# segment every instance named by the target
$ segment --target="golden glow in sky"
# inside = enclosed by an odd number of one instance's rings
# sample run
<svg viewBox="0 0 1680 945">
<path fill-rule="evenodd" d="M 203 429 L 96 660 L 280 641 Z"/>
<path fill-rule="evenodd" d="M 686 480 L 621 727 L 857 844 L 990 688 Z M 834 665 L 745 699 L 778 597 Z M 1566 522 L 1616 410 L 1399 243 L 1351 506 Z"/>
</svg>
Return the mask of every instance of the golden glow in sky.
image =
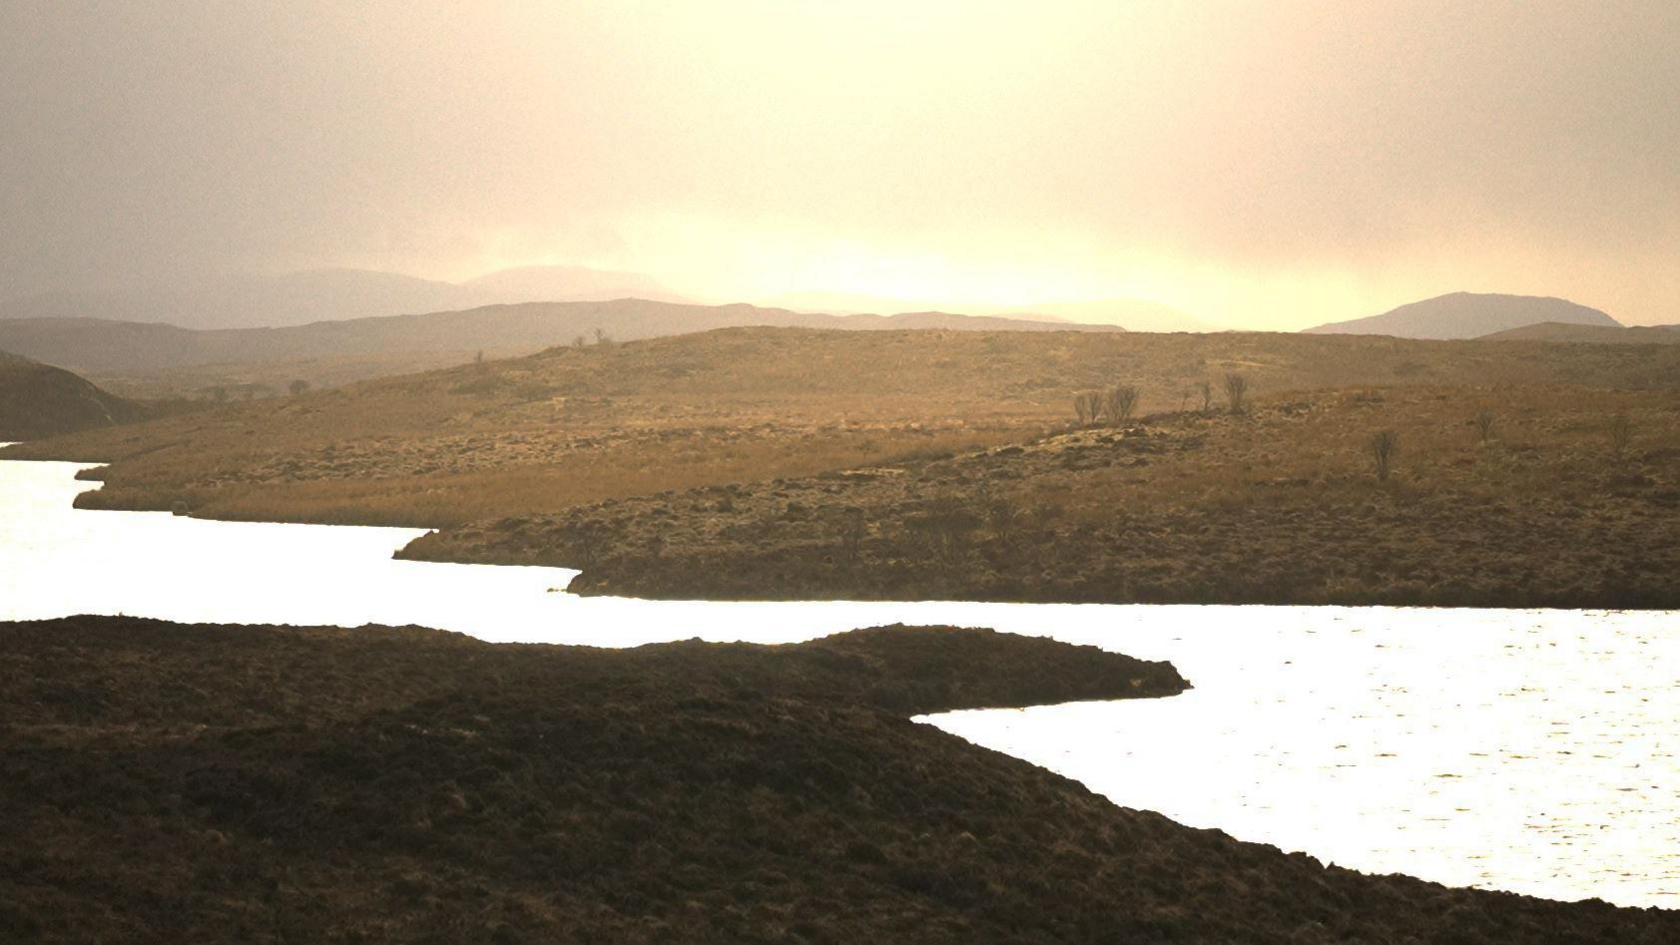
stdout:
<svg viewBox="0 0 1680 945">
<path fill-rule="evenodd" d="M 4 133 L 10 147 L 0 278 L 25 290 L 238 268 L 360 266 L 456 279 L 515 264 L 566 263 L 647 273 L 683 294 L 714 301 L 863 296 L 929 306 L 1012 306 L 1134 297 L 1177 307 L 1216 325 L 1289 328 L 1373 313 L 1413 299 L 1460 289 L 1562 295 L 1633 322 L 1680 322 L 1680 55 L 1680 5 L 1667 0 L 1352 3 L 1309 0 L 958 2 L 724 0 L 702 3 L 228 3 L 190 10 L 154 0 L 89 8 L 19 0 L 0 11 L 0 62 L 9 63 Z"/>
</svg>

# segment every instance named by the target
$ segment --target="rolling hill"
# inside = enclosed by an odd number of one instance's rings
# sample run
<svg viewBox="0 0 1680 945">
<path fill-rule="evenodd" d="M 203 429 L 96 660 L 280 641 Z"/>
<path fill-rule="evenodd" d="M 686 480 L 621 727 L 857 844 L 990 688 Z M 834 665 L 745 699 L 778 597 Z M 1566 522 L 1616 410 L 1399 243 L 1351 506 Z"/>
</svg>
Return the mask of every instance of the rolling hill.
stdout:
<svg viewBox="0 0 1680 945">
<path fill-rule="evenodd" d="M 71 372 L 0 351 L 0 442 L 28 440 L 131 422 L 147 418 L 149 411 L 144 406 L 109 394 Z"/>
<path fill-rule="evenodd" d="M 1502 331 L 1483 336 L 1483 340 L 1510 341 L 1541 341 L 1575 343 L 1627 344 L 1680 344 L 1680 326 L 1615 326 L 1574 324 L 1547 322 Z"/>
<path fill-rule="evenodd" d="M 893 457 L 1021 441 L 1070 424 L 1075 393 L 1123 382 L 1139 387 L 1138 414 L 1203 409 L 1205 382 L 1217 407 L 1225 373 L 1241 372 L 1260 396 L 1285 397 L 1296 391 L 1391 386 L 1535 385 L 1670 391 L 1680 382 L 1680 347 L 1409 341 L 1390 338 L 1257 333 L 1175 334 L 1100 332 L 821 331 L 750 327 L 545 352 L 229 407 L 118 430 L 96 431 L 9 451 L 12 456 L 110 462 L 104 490 L 85 499 L 106 507 L 188 509 L 208 517 L 441 526 L 479 519 L 559 510 L 581 502 L 682 488 L 810 475 L 880 463 Z"/>
<path fill-rule="evenodd" d="M 325 322 L 281 328 L 193 330 L 170 325 L 74 318 L 0 320 L 0 348 L 90 373 L 128 375 L 210 365 L 329 362 L 342 368 L 334 377 L 309 379 L 331 383 L 466 362 L 481 351 L 490 356 L 522 356 L 559 345 L 594 342 L 597 328 L 618 342 L 733 327 L 758 326 L 873 330 L 915 328 L 1029 331 L 1081 330 L 1115 332 L 1116 326 L 1081 326 L 1016 319 L 926 312 L 891 315 L 821 315 L 745 305 L 704 306 L 633 299 L 604 302 L 568 302 L 489 306 L 467 310 Z"/>
<path fill-rule="evenodd" d="M 751 327 L 545 352 L 251 403 L 10 447 L 0 457 L 108 462 L 102 490 L 79 497 L 78 507 L 166 510 L 224 519 L 403 525 L 446 529 L 410 549 L 416 558 L 581 567 L 579 590 L 653 597 L 860 598 L 1674 608 L 1680 601 L 1669 578 L 1680 563 L 1680 458 L 1667 446 L 1680 379 L 1680 346 L 1415 341 L 1375 336 L 1062 332 L 836 331 Z M 1076 426 L 1075 395 L 1117 384 L 1136 387 L 1134 425 Z M 1404 444 L 1394 477 L 1373 475 L 1369 443 L 1382 430 Z M 1242 378 L 1249 396 L 1239 408 L 1224 391 L 1228 374 Z"/>
<path fill-rule="evenodd" d="M 1388 335 L 1403 338 L 1444 340 L 1478 338 L 1494 333 L 1547 322 L 1617 328 L 1621 325 L 1604 312 L 1558 298 L 1458 292 L 1404 305 L 1379 315 L 1322 325 L 1307 329 L 1307 333 Z"/>
</svg>

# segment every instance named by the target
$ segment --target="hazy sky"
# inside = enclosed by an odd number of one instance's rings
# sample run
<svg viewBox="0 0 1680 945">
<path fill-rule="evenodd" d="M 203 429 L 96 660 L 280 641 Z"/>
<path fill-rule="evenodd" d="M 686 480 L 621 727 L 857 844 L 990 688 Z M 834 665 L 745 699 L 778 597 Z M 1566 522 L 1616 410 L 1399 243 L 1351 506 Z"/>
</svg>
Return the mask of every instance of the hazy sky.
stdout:
<svg viewBox="0 0 1680 945">
<path fill-rule="evenodd" d="M 847 292 L 956 305 L 1133 297 L 1165 302 L 1223 324 L 1287 328 L 1372 312 L 1457 288 L 1564 295 L 1632 322 L 1680 322 L 1680 2 L 1453 2 L 835 0 L 637 3 L 68 0 L 0 2 L 0 294 L 243 268 L 371 267 L 453 280 L 508 265 L 561 262 L 645 271 L 698 298 L 755 300 L 792 292 Z"/>
</svg>

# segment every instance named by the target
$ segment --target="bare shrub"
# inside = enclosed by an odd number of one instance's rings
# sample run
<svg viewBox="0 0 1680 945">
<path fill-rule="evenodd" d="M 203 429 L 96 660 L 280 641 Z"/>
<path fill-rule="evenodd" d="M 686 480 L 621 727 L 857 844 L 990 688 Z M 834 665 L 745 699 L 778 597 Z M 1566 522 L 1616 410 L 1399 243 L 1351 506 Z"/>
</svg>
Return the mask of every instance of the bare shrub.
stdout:
<svg viewBox="0 0 1680 945">
<path fill-rule="evenodd" d="M 982 508 L 986 526 L 998 543 L 1006 546 L 1010 545 L 1024 516 L 1017 504 L 1007 499 L 999 497 L 989 497 L 983 501 Z"/>
<path fill-rule="evenodd" d="M 1232 372 L 1226 374 L 1224 380 L 1224 387 L 1230 412 L 1235 415 L 1243 412 L 1248 383 L 1246 377 L 1239 373 Z"/>
<path fill-rule="evenodd" d="M 1202 408 L 1203 413 L 1212 411 L 1213 398 L 1214 396 L 1212 382 L 1204 380 L 1200 385 L 1200 391 L 1202 399 Z"/>
<path fill-rule="evenodd" d="M 932 555 L 946 563 L 954 563 L 964 558 L 968 551 L 970 535 L 981 525 L 979 517 L 967 509 L 962 502 L 954 497 L 947 496 L 935 499 L 926 504 L 923 511 L 906 519 L 905 525 L 913 535 L 917 536 Z"/>
<path fill-rule="evenodd" d="M 1607 434 L 1613 455 L 1620 460 L 1632 440 L 1632 422 L 1625 413 L 1619 413 L 1610 418 L 1606 427 Z"/>
<path fill-rule="evenodd" d="M 1473 422 L 1481 442 L 1486 443 L 1492 439 L 1496 426 L 1496 416 L 1489 410 L 1483 409 L 1474 416 Z"/>
<path fill-rule="evenodd" d="M 300 379 L 293 379 L 288 386 L 288 390 L 292 396 L 298 396 L 308 391 L 310 387 L 310 383 L 306 380 Z"/>
<path fill-rule="evenodd" d="M 1109 421 L 1114 424 L 1121 424 L 1130 419 L 1135 409 L 1138 397 L 1138 389 L 1131 385 L 1119 385 L 1105 393 L 1103 406 Z"/>
<path fill-rule="evenodd" d="M 1374 435 L 1370 443 L 1370 447 L 1378 480 L 1386 482 L 1389 478 L 1393 460 L 1398 451 L 1398 434 L 1391 430 L 1385 430 Z"/>
<path fill-rule="evenodd" d="M 856 507 L 848 507 L 839 514 L 839 534 L 843 558 L 849 563 L 854 563 L 859 560 L 863 542 L 867 535 L 868 527 L 863 509 Z"/>
<path fill-rule="evenodd" d="M 595 522 L 575 520 L 567 523 L 560 531 L 560 536 L 569 555 L 576 563 L 577 568 L 585 571 L 592 570 L 600 559 L 601 546 L 604 542 L 603 530 Z"/>
<path fill-rule="evenodd" d="M 1102 410 L 1103 404 L 1102 395 L 1095 391 L 1085 391 L 1077 394 L 1074 403 L 1075 410 L 1078 421 L 1081 425 L 1088 425 L 1096 421 Z"/>
</svg>

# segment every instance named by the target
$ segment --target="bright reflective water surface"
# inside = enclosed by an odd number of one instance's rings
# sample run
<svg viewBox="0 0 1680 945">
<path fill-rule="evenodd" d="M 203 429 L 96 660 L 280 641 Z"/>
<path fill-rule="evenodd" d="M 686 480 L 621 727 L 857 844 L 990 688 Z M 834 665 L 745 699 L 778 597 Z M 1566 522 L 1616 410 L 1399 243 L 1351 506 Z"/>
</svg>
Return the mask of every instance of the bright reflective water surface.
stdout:
<svg viewBox="0 0 1680 945">
<path fill-rule="evenodd" d="M 423 624 L 487 639 L 620 646 L 683 638 L 788 642 L 895 621 L 987 626 L 1172 661 L 1197 688 L 1177 698 L 941 714 L 926 720 L 955 734 L 1077 779 L 1117 802 L 1354 868 L 1568 899 L 1595 896 L 1624 905 L 1680 905 L 1680 613 L 1015 605 L 956 603 L 699 603 L 575 597 L 561 592 L 571 571 L 401 562 L 390 558 L 417 530 L 208 522 L 155 513 L 73 511 L 75 464 L 0 462 L 0 621 L 93 613 L 232 623 Z"/>
</svg>

